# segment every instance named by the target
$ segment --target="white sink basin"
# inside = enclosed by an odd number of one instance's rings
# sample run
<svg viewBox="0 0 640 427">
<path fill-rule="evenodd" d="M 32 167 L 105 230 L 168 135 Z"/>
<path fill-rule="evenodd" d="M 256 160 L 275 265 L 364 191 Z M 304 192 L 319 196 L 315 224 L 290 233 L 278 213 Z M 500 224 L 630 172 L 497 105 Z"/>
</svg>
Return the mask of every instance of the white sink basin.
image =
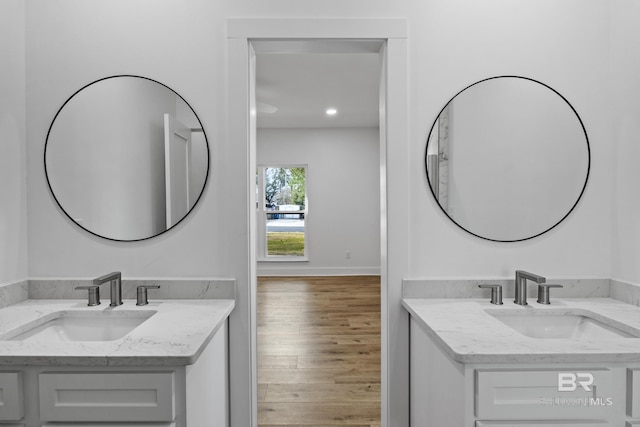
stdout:
<svg viewBox="0 0 640 427">
<path fill-rule="evenodd" d="M 491 310 L 487 310 L 487 312 L 508 326 L 522 334 L 533 338 L 568 339 L 586 339 L 591 340 L 629 338 L 637 338 L 638 336 L 620 329 L 624 325 L 618 325 L 613 321 L 607 318 L 607 324 L 593 318 L 585 311 L 578 313 L 555 313 L 551 311 L 541 310 L 531 313 L 511 313 Z"/>
<path fill-rule="evenodd" d="M 14 330 L 5 335 L 2 339 L 12 341 L 46 342 L 57 341 L 113 341 L 123 337 L 152 316 L 156 311 L 102 311 L 98 312 L 82 311 L 59 311 Z"/>
</svg>

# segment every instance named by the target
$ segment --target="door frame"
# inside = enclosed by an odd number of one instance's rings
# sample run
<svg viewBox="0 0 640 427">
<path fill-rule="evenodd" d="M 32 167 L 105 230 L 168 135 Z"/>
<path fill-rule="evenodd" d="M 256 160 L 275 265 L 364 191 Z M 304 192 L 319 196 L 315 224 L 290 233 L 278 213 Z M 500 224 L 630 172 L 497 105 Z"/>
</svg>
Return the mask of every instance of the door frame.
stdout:
<svg viewBox="0 0 640 427">
<path fill-rule="evenodd" d="M 255 173 L 256 167 L 255 52 L 252 43 L 258 41 L 378 40 L 383 42 L 380 108 L 381 262 L 381 388 L 382 426 L 405 427 L 409 426 L 409 358 L 408 315 L 401 307 L 402 279 L 408 272 L 409 161 L 408 112 L 407 24 L 405 19 L 324 19 L 235 18 L 227 20 L 228 125 L 224 156 L 227 165 L 232 165 L 227 177 L 245 188 L 246 193 L 230 195 L 229 201 L 238 215 L 245 215 L 242 226 L 228 231 L 238 239 L 229 243 L 229 255 L 247 261 L 234 274 L 236 278 L 236 306 L 230 317 L 230 413 L 231 427 L 257 427 L 257 405 L 256 244 Z"/>
</svg>

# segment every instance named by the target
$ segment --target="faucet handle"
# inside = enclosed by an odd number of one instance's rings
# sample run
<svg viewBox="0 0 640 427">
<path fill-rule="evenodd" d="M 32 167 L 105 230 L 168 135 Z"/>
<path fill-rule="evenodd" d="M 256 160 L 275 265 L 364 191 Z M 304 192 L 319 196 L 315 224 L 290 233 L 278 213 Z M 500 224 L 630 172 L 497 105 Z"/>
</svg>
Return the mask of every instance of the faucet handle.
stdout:
<svg viewBox="0 0 640 427">
<path fill-rule="evenodd" d="M 100 300 L 99 285 L 89 285 L 87 286 L 78 286 L 73 289 L 78 290 L 88 290 L 88 306 L 96 306 L 101 304 Z"/>
<path fill-rule="evenodd" d="M 501 305 L 503 304 L 502 299 L 502 286 L 498 284 L 481 284 L 483 285 L 478 285 L 479 288 L 487 288 L 491 289 L 491 297 L 490 301 L 492 304 Z"/>
<path fill-rule="evenodd" d="M 537 302 L 541 304 L 550 304 L 550 293 L 549 289 L 552 288 L 562 288 L 563 286 L 564 285 L 554 284 L 548 284 L 544 283 L 538 285 L 538 297 Z"/>
<path fill-rule="evenodd" d="M 161 285 L 141 285 L 137 287 L 137 301 L 136 305 L 139 306 L 147 305 L 148 303 L 147 292 L 148 289 L 159 289 Z"/>
</svg>

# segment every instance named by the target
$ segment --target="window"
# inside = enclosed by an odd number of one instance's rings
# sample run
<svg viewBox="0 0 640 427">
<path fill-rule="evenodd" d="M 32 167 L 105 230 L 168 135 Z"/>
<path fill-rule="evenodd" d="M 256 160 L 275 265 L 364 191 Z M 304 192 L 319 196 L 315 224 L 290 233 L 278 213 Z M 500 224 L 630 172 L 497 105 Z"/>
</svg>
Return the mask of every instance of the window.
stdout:
<svg viewBox="0 0 640 427">
<path fill-rule="evenodd" d="M 258 212 L 258 229 L 261 237 L 258 243 L 258 259 L 264 261 L 298 261 L 307 259 L 307 252 L 305 222 L 308 211 L 306 189 L 307 167 L 303 166 L 262 166 L 258 168 L 257 178 Z"/>
</svg>

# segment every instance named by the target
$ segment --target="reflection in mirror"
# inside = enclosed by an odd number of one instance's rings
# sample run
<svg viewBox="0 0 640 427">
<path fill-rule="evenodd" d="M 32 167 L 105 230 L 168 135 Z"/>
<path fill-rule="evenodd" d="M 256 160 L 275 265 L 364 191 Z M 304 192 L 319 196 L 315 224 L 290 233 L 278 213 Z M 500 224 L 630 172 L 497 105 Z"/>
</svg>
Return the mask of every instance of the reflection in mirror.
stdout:
<svg viewBox="0 0 640 427">
<path fill-rule="evenodd" d="M 209 147 L 200 120 L 183 98 L 171 89 L 153 80 L 135 76 L 115 76 L 99 80 L 84 87 L 69 98 L 58 111 L 50 127 L 45 148 L 45 172 L 53 195 L 64 212 L 77 224 L 89 232 L 108 239 L 130 241 L 146 239 L 164 232 L 177 224 L 191 211 L 203 193 L 209 169 Z"/>
<path fill-rule="evenodd" d="M 516 241 L 529 239 L 550 230 L 563 220 L 574 209 L 586 186 L 590 165 L 590 151 L 586 131 L 580 118 L 568 101 L 557 92 L 544 84 L 527 78 L 512 76 L 504 76 L 483 80 L 468 87 L 452 98 L 442 110 L 432 126 L 427 145 L 425 160 L 428 182 L 433 194 L 441 208 L 451 220 L 466 231 L 484 239 L 499 241 Z"/>
</svg>

